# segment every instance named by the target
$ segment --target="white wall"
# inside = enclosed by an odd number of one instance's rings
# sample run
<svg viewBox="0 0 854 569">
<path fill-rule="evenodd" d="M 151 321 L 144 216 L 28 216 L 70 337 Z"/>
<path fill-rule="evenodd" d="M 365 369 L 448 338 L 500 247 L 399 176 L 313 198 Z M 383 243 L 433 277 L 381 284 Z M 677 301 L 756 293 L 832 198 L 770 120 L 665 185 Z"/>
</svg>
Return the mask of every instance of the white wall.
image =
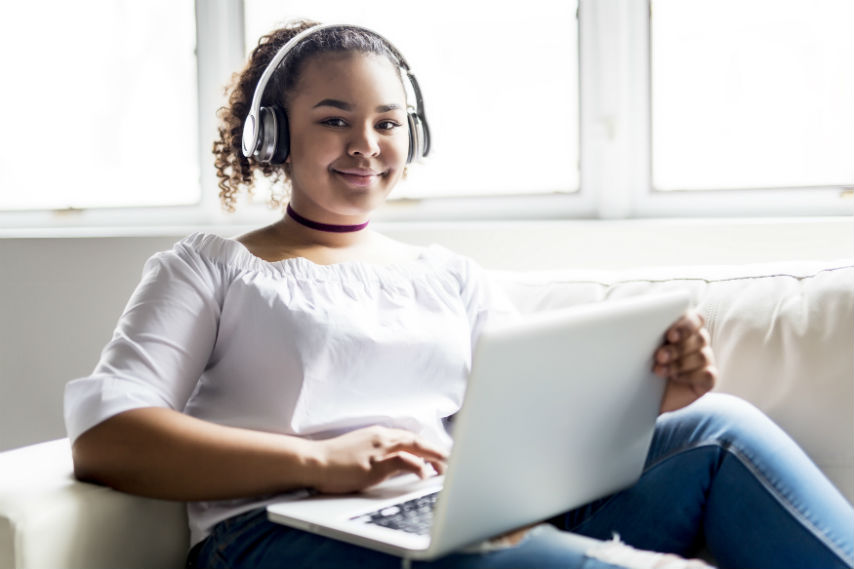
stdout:
<svg viewBox="0 0 854 569">
<path fill-rule="evenodd" d="M 767 219 L 646 219 L 611 221 L 602 220 L 407 224 L 390 224 L 387 234 L 409 242 L 424 244 L 438 241 L 461 253 L 468 254 L 485 266 L 496 269 L 525 270 L 564 268 L 616 269 L 649 266 L 732 264 L 797 260 L 851 258 L 854 254 L 854 217 L 831 218 Z"/>
<path fill-rule="evenodd" d="M 14 236 L 6 232 L 0 243 L 0 450 L 64 436 L 62 417 L 62 388 L 67 380 L 90 373 L 139 277 L 142 265 L 151 253 L 165 249 L 194 229 L 185 228 L 164 231 L 102 230 L 83 238 L 55 233 L 52 237 Z M 418 244 L 436 242 L 473 257 L 490 269 L 623 268 L 651 265 L 720 264 L 791 260 L 854 258 L 854 224 L 847 218 L 790 220 L 656 220 L 616 221 L 431 223 L 386 224 L 380 227 L 389 235 Z M 247 228 L 218 228 L 214 232 L 227 236 L 240 233 Z"/>
</svg>

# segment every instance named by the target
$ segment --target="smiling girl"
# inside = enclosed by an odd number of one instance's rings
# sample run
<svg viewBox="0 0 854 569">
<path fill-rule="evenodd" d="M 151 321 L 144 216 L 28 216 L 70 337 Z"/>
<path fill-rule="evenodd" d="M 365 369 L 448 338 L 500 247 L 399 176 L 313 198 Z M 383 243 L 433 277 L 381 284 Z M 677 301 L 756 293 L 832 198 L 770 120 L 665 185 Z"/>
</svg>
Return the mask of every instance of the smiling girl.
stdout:
<svg viewBox="0 0 854 569">
<path fill-rule="evenodd" d="M 351 26 L 315 27 L 299 21 L 263 37 L 234 84 L 214 149 L 223 205 L 233 210 L 239 192 L 252 189 L 257 175 L 289 187 L 287 210 L 278 222 L 233 239 L 198 233 L 153 256 L 92 376 L 70 382 L 66 391 L 66 418 L 77 477 L 137 494 L 188 502 L 191 537 L 190 565 L 208 567 L 396 567 L 401 559 L 268 522 L 264 506 L 297 489 L 336 493 L 359 491 L 402 472 L 424 477 L 443 472 L 451 439 L 446 422 L 461 406 L 473 344 L 486 321 L 513 316 L 513 310 L 474 262 L 437 246 L 422 248 L 391 240 L 370 228 L 370 219 L 402 177 L 407 165 L 429 151 L 429 133 L 421 102 L 406 97 L 417 85 L 400 53 L 375 32 Z M 698 566 L 673 555 L 691 555 L 705 545 L 722 565 L 737 567 L 843 567 L 852 562 L 852 509 L 786 435 L 752 407 L 732 398 L 707 394 L 717 374 L 702 319 L 692 311 L 674 323 L 655 355 L 657 373 L 669 382 L 645 472 L 633 488 L 486 545 L 422 565 L 440 567 L 609 567 Z M 664 553 L 643 552 L 609 541 L 614 532 L 635 547 Z"/>
</svg>

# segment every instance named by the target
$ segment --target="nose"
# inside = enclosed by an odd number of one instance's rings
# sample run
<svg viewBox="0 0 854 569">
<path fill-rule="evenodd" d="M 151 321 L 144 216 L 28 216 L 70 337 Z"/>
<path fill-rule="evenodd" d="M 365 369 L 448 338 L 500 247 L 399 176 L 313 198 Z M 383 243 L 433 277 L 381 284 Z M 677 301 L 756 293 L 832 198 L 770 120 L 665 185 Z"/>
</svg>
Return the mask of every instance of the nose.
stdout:
<svg viewBox="0 0 854 569">
<path fill-rule="evenodd" d="M 361 127 L 352 129 L 352 136 L 348 146 L 348 153 L 352 156 L 366 156 L 373 157 L 380 154 L 380 147 L 378 133 L 373 129 L 371 125 L 365 125 Z"/>
</svg>

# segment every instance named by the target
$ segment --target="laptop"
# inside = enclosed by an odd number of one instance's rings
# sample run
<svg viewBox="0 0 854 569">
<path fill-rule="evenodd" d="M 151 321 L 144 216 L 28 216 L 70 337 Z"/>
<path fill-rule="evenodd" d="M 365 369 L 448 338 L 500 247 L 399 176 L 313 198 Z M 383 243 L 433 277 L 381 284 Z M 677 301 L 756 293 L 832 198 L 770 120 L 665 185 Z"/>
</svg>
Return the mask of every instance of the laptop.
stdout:
<svg viewBox="0 0 854 569">
<path fill-rule="evenodd" d="M 413 474 L 399 476 L 354 495 L 312 495 L 268 505 L 268 518 L 275 522 L 410 559 L 429 560 L 556 515 L 628 487 L 640 478 L 666 383 L 651 372 L 654 350 L 661 344 L 666 330 L 690 306 L 687 293 L 667 293 L 594 303 L 531 315 L 507 324 L 486 328 L 476 344 L 464 404 L 452 422 L 454 443 L 444 475 L 421 479 Z"/>
</svg>

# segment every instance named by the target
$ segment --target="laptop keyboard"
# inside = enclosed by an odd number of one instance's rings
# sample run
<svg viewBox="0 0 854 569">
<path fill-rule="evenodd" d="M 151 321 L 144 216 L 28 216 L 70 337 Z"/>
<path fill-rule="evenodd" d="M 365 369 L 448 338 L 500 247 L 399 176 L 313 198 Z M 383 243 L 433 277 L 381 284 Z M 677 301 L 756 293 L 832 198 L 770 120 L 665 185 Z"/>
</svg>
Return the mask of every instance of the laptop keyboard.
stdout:
<svg viewBox="0 0 854 569">
<path fill-rule="evenodd" d="M 438 491 L 402 503 L 386 507 L 379 510 L 350 518 L 354 521 L 373 524 L 392 529 L 399 530 L 419 535 L 429 534 L 433 518 L 433 512 L 438 495 Z"/>
</svg>

